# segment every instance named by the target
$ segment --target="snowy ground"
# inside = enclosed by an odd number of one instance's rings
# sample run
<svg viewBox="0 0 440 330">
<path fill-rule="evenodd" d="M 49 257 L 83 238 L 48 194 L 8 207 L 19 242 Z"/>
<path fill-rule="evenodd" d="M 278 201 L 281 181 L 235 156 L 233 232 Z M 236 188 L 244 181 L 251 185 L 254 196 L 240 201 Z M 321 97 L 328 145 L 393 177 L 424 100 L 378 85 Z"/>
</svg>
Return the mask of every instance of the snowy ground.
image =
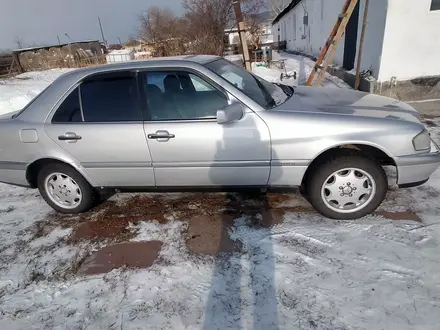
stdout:
<svg viewBox="0 0 440 330">
<path fill-rule="evenodd" d="M 6 113 L 22 109 L 22 108 L 57 78 L 57 77 L 72 69 L 55 69 L 51 70 L 38 72 L 30 72 L 22 74 L 11 79 L 4 80 L 0 80 L 0 115 Z"/>
<path fill-rule="evenodd" d="M 438 251 L 440 240 L 440 171 L 437 171 L 426 185 L 408 190 L 392 190 L 377 213 L 357 221 L 330 221 L 316 214 L 299 194 L 271 194 L 267 200 L 240 202 L 240 196 L 220 194 L 116 195 L 95 210 L 81 217 L 60 216 L 51 211 L 36 191 L 0 184 L 0 329 L 328 329 L 418 329 L 422 330 L 437 329 L 440 322 L 440 257 Z M 114 243 L 148 241 L 157 240 L 163 243 L 159 256 L 151 267 L 138 269 L 117 269 L 102 275 L 83 275 L 81 268 L 93 252 Z M 0 113 L 17 109 L 51 81 L 60 71 L 27 74 L 28 79 L 19 78 L 0 83 Z M 191 245 L 199 236 L 209 245 L 232 242 L 232 252 L 208 255 Z M 440 118 L 426 118 L 426 123 L 438 143 L 440 136 Z M 288 70 L 299 70 L 302 64 L 288 61 Z M 97 236 L 80 230 L 93 227 Z M 193 228 L 201 218 L 207 220 L 198 228 Z M 304 70 L 310 67 L 304 59 Z"/>
<path fill-rule="evenodd" d="M 271 82 L 281 82 L 292 86 L 303 85 L 305 84 L 315 64 L 315 62 L 308 57 L 281 52 L 279 53 L 273 51 L 273 61 L 276 62 L 281 60 L 285 60 L 285 64 L 286 70 L 281 70 L 272 64 L 270 68 L 263 67 L 259 67 L 253 64 L 253 72 Z M 326 73 L 325 78 L 322 85 L 326 87 L 350 88 L 344 81 L 336 77 Z M 280 74 L 281 72 L 285 74 L 286 73 L 292 77 L 295 71 L 297 75 L 297 79 L 291 78 L 280 80 Z"/>
</svg>

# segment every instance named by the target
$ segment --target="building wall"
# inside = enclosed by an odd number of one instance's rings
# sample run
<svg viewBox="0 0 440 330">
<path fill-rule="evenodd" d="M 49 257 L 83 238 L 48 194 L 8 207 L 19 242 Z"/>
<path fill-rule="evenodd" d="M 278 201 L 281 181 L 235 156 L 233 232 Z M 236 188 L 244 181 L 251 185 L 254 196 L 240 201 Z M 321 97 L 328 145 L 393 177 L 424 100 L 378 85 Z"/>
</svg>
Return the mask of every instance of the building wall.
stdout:
<svg viewBox="0 0 440 330">
<path fill-rule="evenodd" d="M 332 29 L 335 24 L 345 2 L 345 0 L 303 0 L 277 23 L 273 26 L 274 39 L 277 40 L 280 33 L 280 40 L 286 40 L 287 44 L 287 49 L 293 51 L 299 51 L 318 57 Z M 371 69 L 374 77 L 379 77 L 379 73 L 381 62 L 381 57 L 386 19 L 388 0 L 370 0 L 370 6 L 367 24 L 361 68 L 363 70 Z M 343 37 L 339 44 L 334 57 L 331 63 L 341 66 L 343 65 L 344 53 L 344 46 L 345 38 Z M 358 35 L 358 48 L 361 33 L 363 13 L 365 4 L 364 0 L 360 0 L 360 11 Z M 308 13 L 308 25 L 304 25 L 303 18 L 305 13 Z"/>
<path fill-rule="evenodd" d="M 389 81 L 393 76 L 400 80 L 408 80 L 414 78 L 426 76 L 440 75 L 440 10 L 436 11 L 430 11 L 430 8 L 432 0 L 419 0 L 415 1 L 401 0 L 389 0 L 389 7 L 385 32 L 385 40 L 382 57 L 379 78 L 380 81 Z"/>
<path fill-rule="evenodd" d="M 331 0 L 331 4 L 328 0 L 304 0 L 300 3 L 281 19 L 273 29 L 275 36 L 275 40 L 278 40 L 278 31 L 279 29 L 280 41 L 287 41 L 287 50 L 300 51 L 311 55 L 318 56 L 323 46 L 329 35 L 332 28 L 335 23 L 337 18 L 340 13 L 344 0 Z M 335 57 L 335 63 L 342 65 L 343 53 L 343 47 L 338 47 Z M 304 16 L 308 15 L 308 25 L 304 25 Z M 342 46 L 344 41 L 342 38 L 341 44 Z"/>
</svg>

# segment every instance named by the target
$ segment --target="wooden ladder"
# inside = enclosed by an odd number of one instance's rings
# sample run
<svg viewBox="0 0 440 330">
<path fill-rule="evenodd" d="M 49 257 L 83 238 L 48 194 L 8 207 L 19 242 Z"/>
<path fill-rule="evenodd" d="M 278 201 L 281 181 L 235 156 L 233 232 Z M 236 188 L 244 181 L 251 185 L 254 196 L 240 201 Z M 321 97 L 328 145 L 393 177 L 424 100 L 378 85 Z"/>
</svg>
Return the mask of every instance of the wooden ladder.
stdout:
<svg viewBox="0 0 440 330">
<path fill-rule="evenodd" d="M 306 83 L 307 86 L 311 86 L 314 82 L 315 85 L 321 84 L 325 76 L 325 74 L 332 58 L 333 58 L 340 40 L 345 33 L 347 25 L 359 0 L 346 0 L 343 8 L 341 13 L 338 17 L 338 19 L 332 30 L 328 39 L 325 44 L 309 77 Z M 319 74 L 315 82 L 314 81 L 315 74 L 319 71 L 320 70 Z"/>
</svg>

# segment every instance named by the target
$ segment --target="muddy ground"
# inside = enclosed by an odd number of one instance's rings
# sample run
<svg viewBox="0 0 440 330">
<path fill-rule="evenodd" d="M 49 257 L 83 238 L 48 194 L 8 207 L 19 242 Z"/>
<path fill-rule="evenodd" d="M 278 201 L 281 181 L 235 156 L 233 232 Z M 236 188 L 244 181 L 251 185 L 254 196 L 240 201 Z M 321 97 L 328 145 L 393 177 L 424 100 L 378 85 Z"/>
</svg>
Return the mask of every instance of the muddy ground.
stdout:
<svg viewBox="0 0 440 330">
<path fill-rule="evenodd" d="M 35 225 L 35 239 L 47 235 L 55 228 L 71 228 L 72 230 L 65 242 L 70 245 L 80 244 L 85 246 L 96 244 L 102 247 L 98 250 L 91 251 L 69 268 L 69 276 L 105 273 L 121 267 L 134 268 L 143 268 L 151 266 L 158 258 L 162 242 L 154 241 L 134 242 L 130 240 L 136 236 L 136 231 L 131 229 L 141 221 L 156 221 L 160 223 L 166 223 L 171 220 L 179 220 L 187 223 L 186 242 L 188 250 L 195 254 L 215 255 L 240 251 L 239 244 L 231 240 L 228 233 L 237 218 L 246 217 L 251 219 L 250 225 L 256 227 L 273 227 L 283 222 L 283 217 L 286 213 L 315 214 L 314 210 L 299 193 L 294 191 L 290 193 L 269 193 L 265 194 L 257 192 L 233 193 L 152 194 L 122 194 L 103 202 L 90 211 L 80 215 L 64 215 L 53 212 L 44 220 Z M 410 210 L 400 212 L 377 211 L 376 215 L 392 220 L 401 220 L 420 221 L 419 215 Z"/>
</svg>

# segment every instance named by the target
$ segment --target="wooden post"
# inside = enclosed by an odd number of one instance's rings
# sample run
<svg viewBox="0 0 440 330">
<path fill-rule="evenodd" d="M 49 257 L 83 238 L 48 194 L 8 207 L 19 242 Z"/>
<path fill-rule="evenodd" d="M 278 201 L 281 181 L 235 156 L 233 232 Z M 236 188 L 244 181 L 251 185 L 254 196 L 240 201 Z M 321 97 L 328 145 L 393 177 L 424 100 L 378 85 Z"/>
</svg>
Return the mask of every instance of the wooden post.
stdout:
<svg viewBox="0 0 440 330">
<path fill-rule="evenodd" d="M 357 63 L 356 74 L 356 78 L 355 82 L 354 89 L 359 89 L 360 81 L 361 80 L 360 73 L 361 65 L 365 35 L 366 30 L 368 13 L 369 7 L 369 0 L 365 0 L 365 5 L 364 12 L 362 29 L 359 47 Z"/>
<path fill-rule="evenodd" d="M 250 71 L 252 70 L 248 46 L 247 43 L 245 26 L 241 9 L 240 0 L 236 0 L 233 2 L 237 23 L 238 31 L 240 39 L 240 42 L 242 49 L 243 58 L 245 65 L 246 70 Z"/>
<path fill-rule="evenodd" d="M 23 67 L 22 67 L 20 62 L 19 55 L 18 54 L 14 52 L 12 55 L 12 62 L 9 71 L 8 75 L 11 75 L 14 71 L 15 67 L 16 68 L 18 73 L 20 73 L 20 74 L 24 72 Z"/>
<path fill-rule="evenodd" d="M 339 44 L 340 40 L 345 33 L 348 23 L 357 4 L 359 0 L 348 0 L 349 4 L 346 11 L 343 15 L 344 16 L 340 22 L 339 27 L 334 39 L 329 48 L 327 56 L 324 62 L 321 70 L 316 80 L 315 84 L 320 84 L 324 80 L 327 69 L 336 51 L 337 45 Z"/>
</svg>

